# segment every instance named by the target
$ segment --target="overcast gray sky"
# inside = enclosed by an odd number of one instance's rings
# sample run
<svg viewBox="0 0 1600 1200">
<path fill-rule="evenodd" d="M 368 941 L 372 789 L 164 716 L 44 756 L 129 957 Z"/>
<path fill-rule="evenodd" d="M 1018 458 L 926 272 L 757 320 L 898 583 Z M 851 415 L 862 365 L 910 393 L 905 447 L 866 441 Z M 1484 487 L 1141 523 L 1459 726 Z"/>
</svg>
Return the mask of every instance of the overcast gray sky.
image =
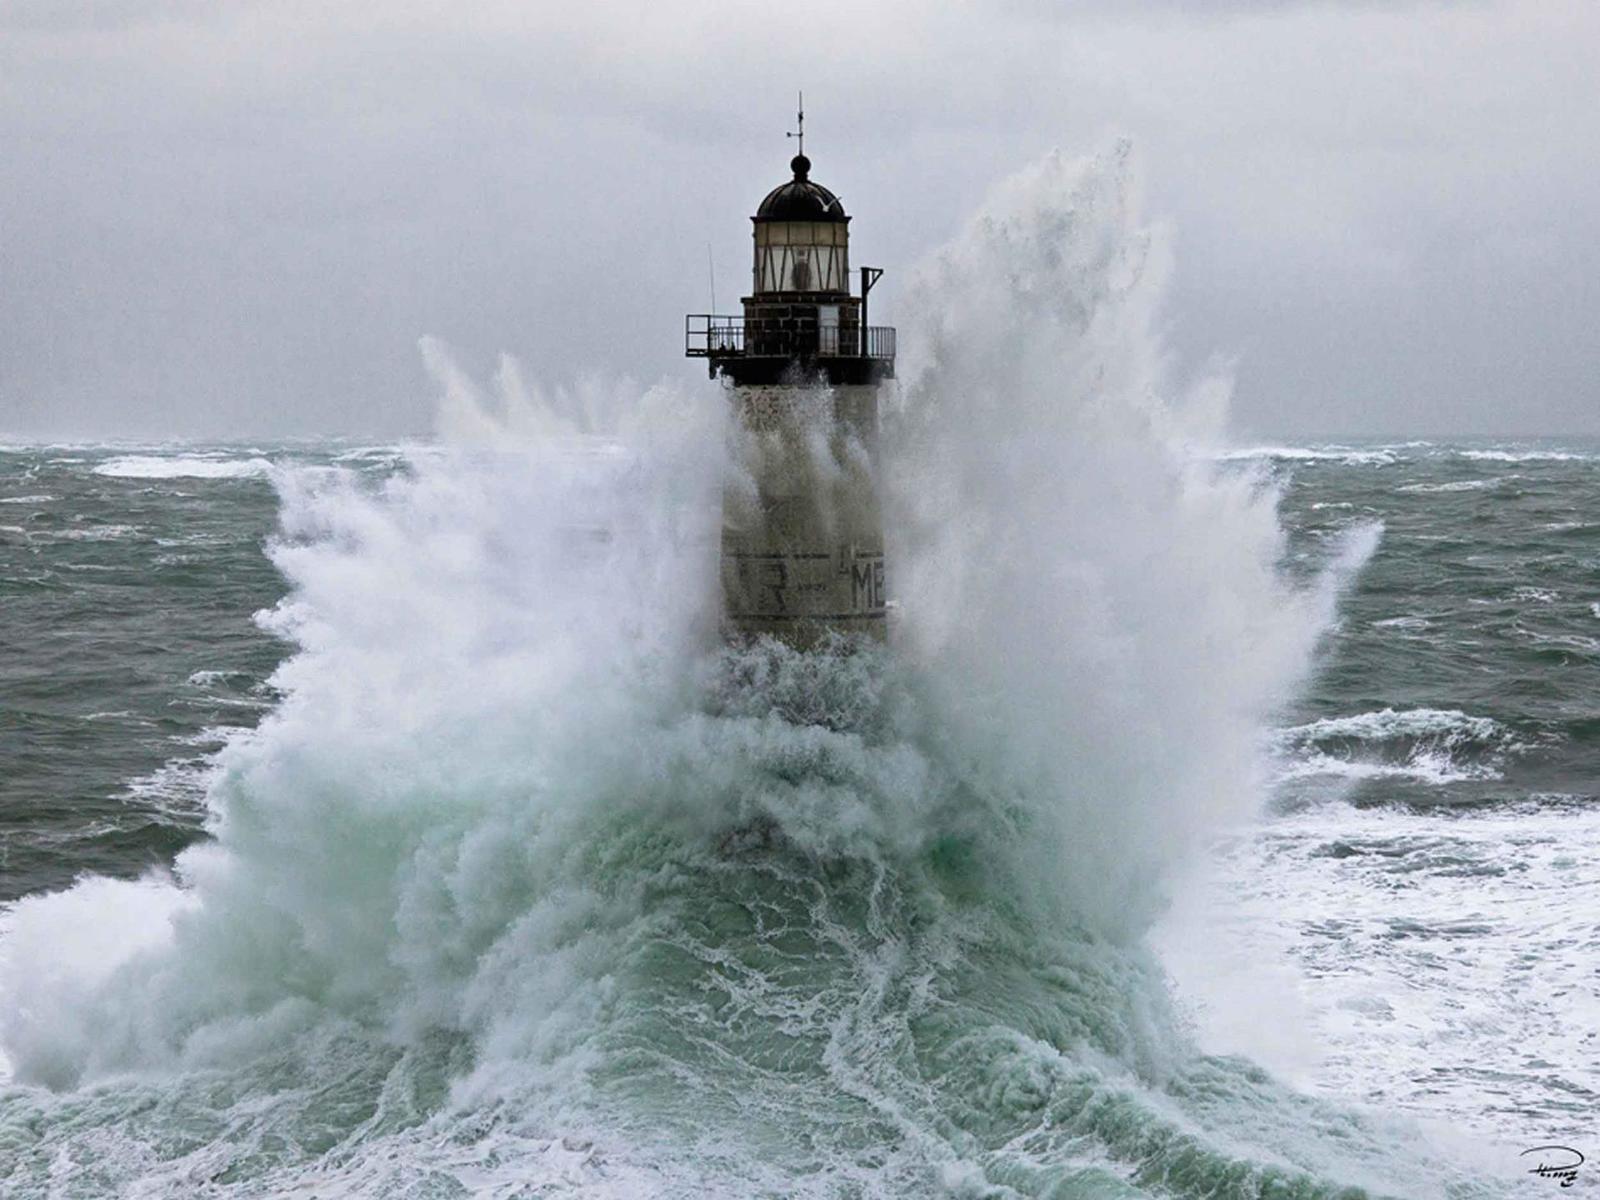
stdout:
<svg viewBox="0 0 1600 1200">
<path fill-rule="evenodd" d="M 314 432 L 380 437 L 427 430 L 433 391 L 416 345 L 422 334 L 442 338 L 481 376 L 505 350 L 543 382 L 622 373 L 646 382 L 700 372 L 682 359 L 682 313 L 708 308 L 707 244 L 714 248 L 720 309 L 733 309 L 748 274 L 749 214 L 765 190 L 785 178 L 796 88 L 805 87 L 813 177 L 841 193 L 852 215 L 855 260 L 888 267 L 873 314 L 889 321 L 908 268 L 954 232 L 993 182 L 1054 147 L 1086 153 L 1129 134 L 1144 167 L 1149 214 L 1174 226 L 1178 274 L 1169 307 L 1171 345 L 1180 369 L 1219 354 L 1237 360 L 1236 425 L 1254 435 L 1600 433 L 1600 4 L 1587 0 L 1510 3 L 946 3 L 504 0 L 249 3 L 212 0 L 0 0 L 0 432 L 24 435 L 245 437 Z"/>
</svg>

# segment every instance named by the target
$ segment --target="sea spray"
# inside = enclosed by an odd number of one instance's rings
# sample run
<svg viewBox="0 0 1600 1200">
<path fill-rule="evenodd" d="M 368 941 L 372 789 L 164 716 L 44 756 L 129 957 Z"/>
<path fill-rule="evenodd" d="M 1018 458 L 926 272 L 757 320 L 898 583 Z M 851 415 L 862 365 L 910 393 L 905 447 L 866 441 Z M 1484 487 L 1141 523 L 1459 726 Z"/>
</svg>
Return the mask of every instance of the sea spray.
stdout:
<svg viewBox="0 0 1600 1200">
<path fill-rule="evenodd" d="M 1125 151 L 1083 164 L 1053 157 L 1008 183 L 918 285 L 927 363 L 909 379 L 887 442 L 894 466 L 897 644 L 888 650 L 839 642 L 816 653 L 714 646 L 715 503 L 724 475 L 715 399 L 657 389 L 632 406 L 553 392 L 540 401 L 508 366 L 487 401 L 436 344 L 425 349 L 446 392 L 453 446 L 412 454 L 408 467 L 375 488 L 347 470 L 284 472 L 281 531 L 270 549 L 290 592 L 265 621 L 297 648 L 272 681 L 284 697 L 255 733 L 224 750 L 210 798 L 214 839 L 179 858 L 176 883 L 98 884 L 22 902 L 11 914 L 3 1036 L 18 1078 L 0 1110 L 0 1177 L 16 1195 L 45 1194 L 64 1180 L 83 1194 L 397 1195 L 1336 1196 L 1351 1182 L 1406 1195 L 1471 1194 L 1450 1169 L 1359 1116 L 1293 1095 L 1244 1062 L 1199 1058 L 1175 1027 L 1160 970 L 1137 936 L 1160 906 L 1164 867 L 1219 816 L 1249 810 L 1258 723 L 1303 671 L 1333 589 L 1286 582 L 1272 490 L 1262 478 L 1215 470 L 1184 447 L 1216 414 L 1217 385 L 1171 390 L 1156 351 L 1162 240 L 1138 222 Z M 45 974 L 48 946 L 126 921 L 121 960 Z"/>
<path fill-rule="evenodd" d="M 1222 439 L 1218 378 L 1179 390 L 1168 379 L 1156 334 L 1169 260 L 1162 230 L 1138 223 L 1133 165 L 1125 144 L 1089 165 L 1053 154 L 1000 186 L 963 235 L 926 269 L 915 293 L 926 361 L 907 386 L 897 430 L 895 534 L 907 650 L 943 697 L 940 720 L 982 760 L 989 784 L 1026 797 L 1042 822 L 1031 872 L 1047 888 L 1063 888 L 1070 910 L 1124 936 L 1138 932 L 1160 904 L 1163 866 L 1202 833 L 1255 805 L 1253 742 L 1261 721 L 1297 681 L 1328 608 L 1329 590 L 1290 591 L 1274 569 L 1284 550 L 1272 492 L 1258 476 L 1220 474 L 1193 449 Z"/>
</svg>

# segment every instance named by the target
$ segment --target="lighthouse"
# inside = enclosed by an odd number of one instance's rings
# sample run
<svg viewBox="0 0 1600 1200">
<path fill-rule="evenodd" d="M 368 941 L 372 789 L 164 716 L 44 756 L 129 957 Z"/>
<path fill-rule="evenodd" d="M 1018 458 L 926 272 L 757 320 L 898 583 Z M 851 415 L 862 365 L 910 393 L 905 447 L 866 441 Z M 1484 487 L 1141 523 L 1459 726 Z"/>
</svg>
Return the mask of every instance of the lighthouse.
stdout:
<svg viewBox="0 0 1600 1200">
<path fill-rule="evenodd" d="M 802 109 L 799 152 L 790 163 L 792 178 L 769 191 L 753 215 L 753 279 L 739 315 L 691 314 L 686 318 L 686 354 L 707 360 L 711 378 L 724 381 L 730 402 L 738 467 L 723 494 L 720 568 L 726 629 L 734 639 L 768 635 L 804 649 L 831 632 L 880 639 L 886 638 L 885 562 L 878 485 L 878 389 L 894 372 L 895 330 L 868 323 L 868 294 L 883 272 L 869 267 L 859 268 L 859 296 L 851 293 L 849 218 L 838 196 L 811 178 L 811 162 L 804 154 Z"/>
</svg>

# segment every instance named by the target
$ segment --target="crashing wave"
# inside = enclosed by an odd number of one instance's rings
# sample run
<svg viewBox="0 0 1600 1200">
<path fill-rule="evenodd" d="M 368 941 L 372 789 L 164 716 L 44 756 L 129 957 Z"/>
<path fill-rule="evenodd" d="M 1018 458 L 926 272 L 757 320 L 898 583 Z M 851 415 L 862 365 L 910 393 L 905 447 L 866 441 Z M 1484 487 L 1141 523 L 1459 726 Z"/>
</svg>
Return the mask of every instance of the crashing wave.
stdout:
<svg viewBox="0 0 1600 1200">
<path fill-rule="evenodd" d="M 262 621 L 297 648 L 271 681 L 283 698 L 255 733 L 222 750 L 208 796 L 210 840 L 183 853 L 170 880 L 88 883 L 16 905 L 5 937 L 0 1037 L 16 1075 L 0 1101 L 0 1175 L 12 1192 L 281 1194 L 687 1196 L 1349 1196 L 1351 1186 L 1433 1196 L 1486 1194 L 1406 1130 L 1296 1093 L 1244 1061 L 1203 1056 L 1189 1042 L 1143 934 L 1164 905 L 1169 871 L 1218 826 L 1255 811 L 1258 730 L 1298 684 L 1340 589 L 1376 546 L 1376 527 L 1353 530 L 1309 587 L 1280 575 L 1284 544 L 1271 487 L 1195 459 L 1192 444 L 1221 436 L 1218 380 L 1185 390 L 1166 377 L 1156 334 L 1167 266 L 1163 237 L 1139 220 L 1130 156 L 1124 147 L 1089 163 L 1051 156 L 1008 182 L 922 276 L 905 382 L 885 429 L 900 626 L 893 654 L 843 643 L 809 656 L 768 644 L 733 650 L 715 645 L 716 504 L 725 471 L 715 394 L 531 392 L 509 365 L 486 396 L 429 343 L 454 443 L 374 486 L 351 469 L 274 471 L 283 513 L 270 552 L 290 592 Z"/>
</svg>

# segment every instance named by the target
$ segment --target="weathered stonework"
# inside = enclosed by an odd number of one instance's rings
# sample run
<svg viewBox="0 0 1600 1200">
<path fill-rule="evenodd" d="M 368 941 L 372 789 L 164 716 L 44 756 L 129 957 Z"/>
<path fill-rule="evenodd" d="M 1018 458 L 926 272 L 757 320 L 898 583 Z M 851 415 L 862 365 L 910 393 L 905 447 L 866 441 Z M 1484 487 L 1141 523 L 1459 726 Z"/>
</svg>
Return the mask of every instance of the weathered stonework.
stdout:
<svg viewBox="0 0 1600 1200">
<path fill-rule="evenodd" d="M 877 495 L 877 388 L 870 385 L 815 387 L 773 385 L 730 387 L 737 458 L 744 471 L 724 495 L 721 570 L 729 631 L 746 636 L 769 634 L 804 647 L 829 630 L 884 638 L 886 626 L 885 581 L 881 515 Z"/>
</svg>

